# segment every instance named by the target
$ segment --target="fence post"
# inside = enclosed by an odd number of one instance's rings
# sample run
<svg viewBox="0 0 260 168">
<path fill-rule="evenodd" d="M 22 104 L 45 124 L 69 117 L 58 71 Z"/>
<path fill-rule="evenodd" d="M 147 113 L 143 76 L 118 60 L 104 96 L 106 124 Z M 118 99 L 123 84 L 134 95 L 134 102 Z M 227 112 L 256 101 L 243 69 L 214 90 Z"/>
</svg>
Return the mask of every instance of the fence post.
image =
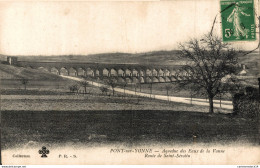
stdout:
<svg viewBox="0 0 260 168">
<path fill-rule="evenodd" d="M 258 94 L 260 94 L 260 78 L 258 78 Z M 260 17 L 259 16 L 259 18 L 260 18 Z"/>
<path fill-rule="evenodd" d="M 222 108 L 221 103 L 221 98 L 222 98 L 220 93 L 220 108 Z"/>
</svg>

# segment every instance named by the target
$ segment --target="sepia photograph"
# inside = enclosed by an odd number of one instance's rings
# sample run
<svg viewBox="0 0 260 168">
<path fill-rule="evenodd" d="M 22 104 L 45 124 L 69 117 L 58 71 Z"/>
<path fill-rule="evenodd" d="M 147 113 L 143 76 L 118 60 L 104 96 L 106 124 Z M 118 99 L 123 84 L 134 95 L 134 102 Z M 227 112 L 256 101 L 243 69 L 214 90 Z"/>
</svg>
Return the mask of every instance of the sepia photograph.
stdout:
<svg viewBox="0 0 260 168">
<path fill-rule="evenodd" d="M 259 33 L 260 27 L 259 0 L 175 0 L 171 1 L 21 1 L 0 1 L 0 83 L 0 158 L 2 165 L 260 165 L 260 127 L 259 123 L 260 101 L 260 52 Z"/>
</svg>

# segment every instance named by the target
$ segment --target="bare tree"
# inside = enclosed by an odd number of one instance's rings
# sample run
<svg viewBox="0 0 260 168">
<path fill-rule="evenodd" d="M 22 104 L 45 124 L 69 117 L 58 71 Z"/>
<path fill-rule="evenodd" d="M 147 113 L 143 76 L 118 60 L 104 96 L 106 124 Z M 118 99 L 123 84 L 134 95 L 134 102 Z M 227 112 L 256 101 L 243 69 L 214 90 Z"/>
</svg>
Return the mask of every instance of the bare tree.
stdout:
<svg viewBox="0 0 260 168">
<path fill-rule="evenodd" d="M 141 92 L 141 80 L 139 78 L 137 85 L 137 87 L 138 85 L 140 90 L 139 91 Z"/>
<path fill-rule="evenodd" d="M 76 85 L 69 86 L 70 92 L 76 93 L 74 92 L 78 93 L 79 90 L 79 86 L 75 84 Z"/>
<path fill-rule="evenodd" d="M 135 83 L 134 85 L 135 89 L 134 87 L 135 91 L 135 96 L 137 93 L 137 88 L 139 84 L 137 83 Z"/>
<path fill-rule="evenodd" d="M 73 86 L 69 86 L 68 89 L 69 87 L 70 92 L 74 92 L 74 90 Z"/>
<path fill-rule="evenodd" d="M 84 88 L 84 92 L 86 95 L 87 91 L 87 87 L 90 86 L 89 82 L 88 82 L 84 80 L 85 81 L 80 81 L 79 84 Z"/>
<path fill-rule="evenodd" d="M 92 76 L 83 76 L 84 79 L 88 81 L 91 81 L 92 86 L 93 84 L 94 77 Z"/>
<path fill-rule="evenodd" d="M 125 80 L 121 83 L 120 84 L 124 89 L 124 98 L 125 96 L 125 89 L 127 85 L 127 83 L 126 78 L 122 78 Z"/>
<path fill-rule="evenodd" d="M 105 93 L 107 96 L 108 88 L 104 86 L 103 86 L 101 87 L 100 88 L 100 89 L 103 95 Z"/>
<path fill-rule="evenodd" d="M 26 90 L 26 87 L 29 82 L 29 79 L 25 78 L 23 78 L 22 77 L 21 82 L 24 86 L 24 90 Z"/>
<path fill-rule="evenodd" d="M 192 88 L 194 92 L 199 93 L 206 94 L 209 100 L 209 112 L 214 114 L 213 98 L 218 94 L 222 92 L 226 88 L 223 85 L 223 77 L 231 76 L 237 72 L 237 64 L 238 52 L 231 48 L 230 48 L 228 43 L 223 43 L 221 38 L 215 36 L 209 35 L 205 35 L 205 38 L 200 40 L 196 39 L 193 39 L 188 42 L 184 44 L 180 44 L 180 59 L 186 60 L 186 63 L 181 67 L 179 72 L 174 75 L 175 81 L 179 87 L 183 89 Z"/>
<path fill-rule="evenodd" d="M 165 88 L 167 92 L 167 98 L 169 102 L 169 92 L 172 88 L 172 85 L 168 84 L 165 86 Z"/>
<path fill-rule="evenodd" d="M 80 87 L 76 84 L 74 86 L 74 90 L 76 93 L 80 93 L 79 92 Z"/>
<path fill-rule="evenodd" d="M 150 98 L 152 98 L 152 93 L 153 85 L 152 87 L 153 83 L 152 81 L 150 84 L 149 82 L 148 88 L 150 88 Z"/>
<path fill-rule="evenodd" d="M 110 79 L 106 80 L 106 84 L 110 86 L 111 87 L 113 92 L 113 97 L 114 95 L 114 91 L 115 93 L 114 89 L 117 85 L 116 81 L 112 78 L 108 78 Z"/>
</svg>

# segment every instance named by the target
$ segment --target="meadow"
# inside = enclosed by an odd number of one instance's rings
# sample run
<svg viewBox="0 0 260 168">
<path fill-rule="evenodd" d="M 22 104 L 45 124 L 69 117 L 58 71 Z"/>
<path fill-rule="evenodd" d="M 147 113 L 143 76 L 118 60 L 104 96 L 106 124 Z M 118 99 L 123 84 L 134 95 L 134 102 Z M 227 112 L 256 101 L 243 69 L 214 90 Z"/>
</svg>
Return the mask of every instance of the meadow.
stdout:
<svg viewBox="0 0 260 168">
<path fill-rule="evenodd" d="M 185 104 L 127 95 L 121 93 L 117 93 L 113 96 L 111 90 L 107 93 L 102 93 L 98 87 L 90 86 L 87 87 L 87 93 L 83 94 L 83 86 L 78 93 L 74 93 L 70 92 L 69 87 L 78 83 L 71 80 L 62 78 L 59 76 L 36 70 L 10 66 L 6 65 L 1 65 L 0 69 L 1 73 L 1 130 L 2 148 L 5 149 L 37 143 L 62 143 L 67 142 L 89 144 L 96 142 L 102 144 L 122 142 L 127 144 L 150 143 L 155 143 L 159 142 L 168 143 L 210 143 L 227 144 L 239 142 L 254 144 L 258 143 L 258 124 L 253 121 L 230 114 L 223 114 L 223 109 L 215 109 L 216 114 L 208 114 L 208 107 Z M 166 95 L 165 86 L 161 84 L 155 84 L 153 93 Z M 142 92 L 150 93 L 149 85 L 142 85 Z M 189 96 L 189 92 L 176 93 L 172 90 L 169 95 L 179 94 L 181 96 L 185 95 Z M 21 81 L 25 76 L 29 81 L 25 88 Z M 128 85 L 127 89 L 134 89 L 132 85 Z"/>
<path fill-rule="evenodd" d="M 215 144 L 221 144 L 226 145 L 234 143 L 241 143 L 258 144 L 258 131 L 256 123 L 250 122 L 242 118 L 220 114 L 209 115 L 204 113 L 186 111 L 166 110 L 103 110 L 87 111 L 83 110 L 79 111 L 58 111 L 54 110 L 44 111 L 24 111 L 2 111 L 2 147 L 5 149 L 9 148 L 22 147 L 26 145 L 44 144 L 63 143 L 82 143 L 86 145 L 90 145 L 95 142 L 102 144 L 117 143 L 124 143 L 130 145 L 139 144 L 174 143 L 183 143 L 190 144 L 194 143 Z"/>
</svg>

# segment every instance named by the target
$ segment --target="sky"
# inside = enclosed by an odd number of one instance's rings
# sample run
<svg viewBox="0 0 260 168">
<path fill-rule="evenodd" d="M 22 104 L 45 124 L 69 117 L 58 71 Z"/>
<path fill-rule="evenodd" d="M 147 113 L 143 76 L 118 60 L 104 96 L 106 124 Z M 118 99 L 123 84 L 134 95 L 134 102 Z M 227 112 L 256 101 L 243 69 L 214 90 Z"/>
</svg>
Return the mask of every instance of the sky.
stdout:
<svg viewBox="0 0 260 168">
<path fill-rule="evenodd" d="M 0 2 L 0 54 L 13 55 L 67 55 L 71 54 L 78 55 L 83 55 L 99 53 L 122 52 L 133 53 L 148 52 L 158 50 L 169 50 L 178 49 L 178 43 L 187 41 L 191 38 L 201 38 L 202 35 L 210 31 L 214 18 L 219 11 L 220 5 L 218 0 L 199 0 L 195 1 L 187 0 L 174 0 L 172 1 L 165 1 L 121 2 L 49 2 Z M 257 42 L 235 43 L 236 47 L 249 50 L 257 47 Z M 219 17 L 214 28 L 214 33 L 220 35 L 221 29 Z"/>
</svg>

